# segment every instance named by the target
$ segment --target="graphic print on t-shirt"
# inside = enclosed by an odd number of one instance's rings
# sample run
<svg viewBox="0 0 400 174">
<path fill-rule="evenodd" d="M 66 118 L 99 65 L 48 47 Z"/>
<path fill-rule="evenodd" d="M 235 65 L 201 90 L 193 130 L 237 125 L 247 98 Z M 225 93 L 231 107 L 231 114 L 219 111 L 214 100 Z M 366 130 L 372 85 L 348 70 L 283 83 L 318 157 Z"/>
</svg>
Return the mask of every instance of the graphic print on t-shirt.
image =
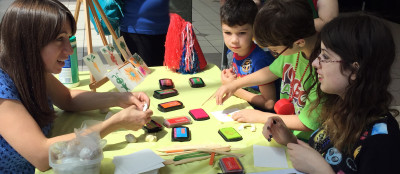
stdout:
<svg viewBox="0 0 400 174">
<path fill-rule="evenodd" d="M 289 97 L 292 92 L 293 102 L 293 104 L 295 104 L 300 108 L 304 108 L 307 96 L 307 95 L 302 85 L 300 80 L 292 76 L 295 74 L 294 71 L 293 66 L 290 64 L 285 64 L 283 68 L 283 73 L 281 87 L 281 93 L 289 95 Z M 296 114 L 300 114 L 300 110 L 296 110 Z M 302 73 L 304 72 L 300 72 L 298 73 Z"/>
</svg>

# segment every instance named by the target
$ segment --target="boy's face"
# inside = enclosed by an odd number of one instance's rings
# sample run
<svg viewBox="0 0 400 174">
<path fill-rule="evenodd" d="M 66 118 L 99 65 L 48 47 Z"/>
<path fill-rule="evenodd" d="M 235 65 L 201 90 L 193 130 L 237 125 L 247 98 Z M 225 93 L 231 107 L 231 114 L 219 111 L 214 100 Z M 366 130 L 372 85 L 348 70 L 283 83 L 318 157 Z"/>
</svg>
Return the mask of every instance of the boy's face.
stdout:
<svg viewBox="0 0 400 174">
<path fill-rule="evenodd" d="M 248 24 L 242 25 L 241 26 L 237 25 L 231 27 L 225 24 L 222 24 L 222 28 L 224 41 L 226 46 L 232 51 L 240 56 L 246 56 L 249 52 L 252 44 L 252 40 L 253 34 L 252 25 Z"/>
</svg>

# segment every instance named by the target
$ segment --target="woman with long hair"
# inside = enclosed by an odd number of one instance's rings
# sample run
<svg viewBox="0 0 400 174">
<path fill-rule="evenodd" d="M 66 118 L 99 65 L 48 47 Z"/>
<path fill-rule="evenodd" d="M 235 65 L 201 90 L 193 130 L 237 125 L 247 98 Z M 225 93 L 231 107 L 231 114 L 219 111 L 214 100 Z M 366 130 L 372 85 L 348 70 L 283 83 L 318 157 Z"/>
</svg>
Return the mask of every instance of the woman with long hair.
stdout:
<svg viewBox="0 0 400 174">
<path fill-rule="evenodd" d="M 307 144 L 297 139 L 287 128 L 283 121 L 278 117 L 272 117 L 265 124 L 263 134 L 268 139 L 274 138 L 278 143 L 287 145 L 293 166 L 298 170 L 307 173 L 395 173 L 398 168 L 400 152 L 400 134 L 399 125 L 392 115 L 397 116 L 399 111 L 388 108 L 393 98 L 387 89 L 391 81 L 390 68 L 394 61 L 395 52 L 393 38 L 389 29 L 380 19 L 364 14 L 359 13 L 337 17 L 330 22 L 321 30 L 321 54 L 312 62 L 312 66 L 316 69 L 318 82 L 318 97 L 314 104 L 314 108 L 319 105 L 322 107 L 319 119 L 321 127 L 312 134 Z"/>
<path fill-rule="evenodd" d="M 76 31 L 76 23 L 71 13 L 63 4 L 56 0 L 15 0 L 10 6 L 3 17 L 0 27 L 0 159 L 0 173 L 34 173 L 35 167 L 42 171 L 49 169 L 48 151 L 51 144 L 61 141 L 67 141 L 75 138 L 75 134 L 67 134 L 51 138 L 47 138 L 53 121 L 56 115 L 53 109 L 53 104 L 64 111 L 83 111 L 118 106 L 124 109 L 102 123 L 93 126 L 91 130 L 100 132 L 100 136 L 103 137 L 115 130 L 122 128 L 134 130 L 138 130 L 149 121 L 152 114 L 152 110 L 142 111 L 144 104 L 149 104 L 149 97 L 142 92 L 136 93 L 119 93 L 115 92 L 99 93 L 94 92 L 68 89 L 51 74 L 60 73 L 65 61 L 73 52 L 69 39 Z"/>
</svg>

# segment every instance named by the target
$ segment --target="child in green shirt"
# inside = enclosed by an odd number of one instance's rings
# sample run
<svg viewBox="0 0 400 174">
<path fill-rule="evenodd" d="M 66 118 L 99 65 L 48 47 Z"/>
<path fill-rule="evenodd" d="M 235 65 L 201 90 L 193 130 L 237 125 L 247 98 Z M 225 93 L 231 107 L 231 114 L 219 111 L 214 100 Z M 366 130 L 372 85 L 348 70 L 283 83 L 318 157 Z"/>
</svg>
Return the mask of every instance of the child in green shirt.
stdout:
<svg viewBox="0 0 400 174">
<path fill-rule="evenodd" d="M 278 0 L 270 0 L 261 8 L 255 19 L 254 28 L 255 38 L 258 44 L 268 48 L 277 58 L 271 65 L 243 78 L 235 80 L 231 83 L 221 86 L 216 93 L 217 104 L 221 104 L 237 90 L 242 87 L 250 86 L 269 83 L 281 77 L 282 79 L 280 95 L 281 100 L 275 104 L 275 110 L 278 114 L 248 109 L 240 111 L 233 115 L 233 119 L 240 122 L 252 122 L 265 123 L 268 118 L 272 116 L 277 116 L 281 117 L 289 129 L 295 130 L 294 133 L 298 138 L 305 139 L 309 138 L 312 130 L 316 130 L 319 125 L 317 121 L 318 113 L 318 109 L 309 112 L 311 102 L 316 99 L 315 86 L 315 79 L 307 77 L 313 73 L 312 69 L 309 65 L 317 56 L 319 52 L 319 42 L 318 35 L 315 29 L 312 11 L 307 0 L 288 0 L 284 1 Z M 280 107 L 282 100 L 289 99 L 288 105 L 293 104 L 290 108 L 291 112 L 282 114 Z"/>
</svg>

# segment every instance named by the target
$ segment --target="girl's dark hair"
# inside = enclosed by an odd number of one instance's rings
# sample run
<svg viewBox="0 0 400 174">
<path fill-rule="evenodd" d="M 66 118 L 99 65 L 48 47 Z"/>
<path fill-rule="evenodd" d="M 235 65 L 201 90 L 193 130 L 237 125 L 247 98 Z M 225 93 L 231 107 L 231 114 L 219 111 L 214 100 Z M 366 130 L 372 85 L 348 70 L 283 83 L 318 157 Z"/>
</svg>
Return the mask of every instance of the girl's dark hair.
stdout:
<svg viewBox="0 0 400 174">
<path fill-rule="evenodd" d="M 255 4 L 253 0 L 228 0 L 224 3 L 225 4 L 221 6 L 220 11 L 221 24 L 225 24 L 231 27 L 237 25 L 241 26 L 247 24 L 253 25 L 256 15 L 258 11 L 257 5 Z"/>
<path fill-rule="evenodd" d="M 254 26 L 254 33 L 256 41 L 258 44 L 265 47 L 270 46 L 280 46 L 282 45 L 291 48 L 293 47 L 293 43 L 297 40 L 309 37 L 315 34 L 316 32 L 314 24 L 313 12 L 307 0 L 269 0 L 260 10 L 255 19 Z"/>
<path fill-rule="evenodd" d="M 60 33 L 65 22 L 69 20 L 73 35 L 76 31 L 76 24 L 72 14 L 63 4 L 56 0 L 15 0 L 7 10 L 3 17 L 0 27 L 0 66 L 11 78 L 15 84 L 19 94 L 22 103 L 41 128 L 51 122 L 55 117 L 55 113 L 49 106 L 48 97 L 46 91 L 46 75 L 45 66 L 41 56 L 41 50 L 51 42 L 55 40 Z"/>
<path fill-rule="evenodd" d="M 355 80 L 348 79 L 349 83 L 343 99 L 336 95 L 324 94 L 319 87 L 317 89 L 319 97 L 314 106 L 322 104 L 321 116 L 319 118 L 324 127 L 326 128 L 329 136 L 335 147 L 346 153 L 350 153 L 361 134 L 365 130 L 367 125 L 377 119 L 386 115 L 391 111 L 398 115 L 398 111 L 394 110 L 389 110 L 389 106 L 392 100 L 392 97 L 388 90 L 391 79 L 390 72 L 390 68 L 394 60 L 395 54 L 395 50 L 393 38 L 391 32 L 384 22 L 377 18 L 366 14 L 358 13 L 353 13 L 337 17 L 323 27 L 321 34 L 321 40 L 327 49 L 331 50 L 341 57 L 341 72 L 350 71 L 357 76 Z"/>
</svg>

